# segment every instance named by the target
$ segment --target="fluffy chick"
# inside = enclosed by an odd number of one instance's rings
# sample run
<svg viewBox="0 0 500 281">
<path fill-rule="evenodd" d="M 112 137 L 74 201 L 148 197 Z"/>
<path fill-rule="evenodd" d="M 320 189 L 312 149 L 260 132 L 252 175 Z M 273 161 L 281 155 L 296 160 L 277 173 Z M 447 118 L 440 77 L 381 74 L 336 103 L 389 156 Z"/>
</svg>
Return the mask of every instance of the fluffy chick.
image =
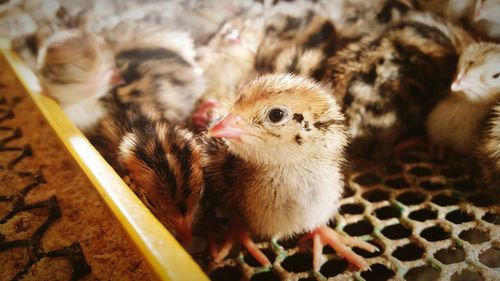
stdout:
<svg viewBox="0 0 500 281">
<path fill-rule="evenodd" d="M 207 88 L 200 100 L 198 109 L 193 115 L 193 123 L 198 127 L 205 128 L 211 119 L 216 118 L 217 114 L 213 112 L 209 113 L 209 109 L 213 109 L 215 106 L 207 106 L 207 103 L 215 102 L 219 105 L 224 104 L 231 104 L 234 100 L 236 89 L 241 82 L 246 80 L 253 74 L 254 68 L 255 58 L 258 46 L 263 36 L 261 19 L 237 17 L 226 22 L 221 28 L 212 38 L 206 46 L 199 49 L 199 62 L 204 71 L 204 74 L 207 81 Z"/>
<path fill-rule="evenodd" d="M 427 129 L 428 135 L 432 143 L 441 147 L 448 147 L 459 153 L 466 154 L 472 154 L 478 138 L 481 125 L 491 106 L 495 104 L 500 94 L 500 45 L 492 43 L 474 43 L 465 49 L 459 60 L 456 78 L 451 87 L 452 93 L 438 104 L 429 115 L 427 122 Z"/>
<path fill-rule="evenodd" d="M 121 81 L 115 67 L 112 53 L 101 37 L 93 34 L 77 30 L 57 32 L 49 38 L 39 50 L 37 61 L 37 73 L 44 92 L 58 101 L 71 120 L 83 131 L 89 130 L 106 114 L 105 109 L 99 100 L 103 96 L 117 83 Z"/>
<path fill-rule="evenodd" d="M 475 30 L 483 34 L 488 37 L 496 40 L 500 40 L 500 0 L 476 0 L 476 4 L 474 14 L 474 22 L 473 26 Z"/>
<path fill-rule="evenodd" d="M 122 105 L 118 105 L 107 118 L 102 119 L 97 128 L 88 136 L 92 143 L 104 157 L 129 184 L 131 188 L 164 226 L 171 231 L 185 245 L 190 241 L 193 224 L 198 216 L 200 203 L 204 189 L 201 147 L 194 137 L 192 133 L 165 120 L 153 121 L 142 114 L 137 108 Z"/>
<path fill-rule="evenodd" d="M 320 10 L 320 5 L 308 2 L 300 1 L 297 3 L 279 2 L 278 4 L 270 8 L 265 17 L 264 31 L 265 35 L 257 54 L 255 66 L 257 71 L 261 73 L 284 73 L 289 72 L 313 77 L 317 79 L 323 74 L 319 71 L 325 58 L 329 56 L 335 49 L 335 45 L 337 40 L 337 36 L 334 25 L 324 13 Z"/>
<path fill-rule="evenodd" d="M 354 151 L 368 153 L 385 154 L 392 149 L 394 144 L 411 134 L 421 134 L 425 129 L 425 118 L 432 108 L 448 91 L 458 59 L 458 55 L 472 39 L 462 30 L 429 14 L 416 13 L 410 15 L 404 20 L 391 24 L 380 33 L 365 37 L 341 50 L 328 61 L 326 80 L 332 84 L 334 93 L 342 102 L 343 111 L 347 116 L 350 135 L 354 142 L 350 148 Z M 374 147 L 378 151 L 371 151 Z"/>
<path fill-rule="evenodd" d="M 477 147 L 478 157 L 485 181 L 493 187 L 499 188 L 500 180 L 500 104 L 498 101 L 493 107 L 487 118 L 481 134 L 481 138 Z"/>
<path fill-rule="evenodd" d="M 238 97 L 227 116 L 209 130 L 209 136 L 224 139 L 221 141 L 212 139 L 208 140 L 207 158 L 210 159 L 206 169 L 207 193 L 219 205 L 230 211 L 235 221 L 241 222 L 236 232 L 237 239 L 264 265 L 270 264 L 266 257 L 252 243 L 246 231 L 260 236 L 282 238 L 310 231 L 314 239 L 314 266 L 318 269 L 321 253 L 320 242 L 328 243 L 351 262 L 360 267 L 366 267 L 364 260 L 346 248 L 339 240 L 349 241 L 368 250 L 373 250 L 372 246 L 338 235 L 326 225 L 338 209 L 340 197 L 344 186 L 342 168 L 347 141 L 344 116 L 340 111 L 340 107 L 326 89 L 309 79 L 287 74 L 264 75 L 239 88 Z M 216 260 L 223 258 L 229 250 L 232 243 L 225 243 Z M 330 243 L 334 239 L 337 243 Z"/>
<path fill-rule="evenodd" d="M 198 215 L 200 203 L 203 194 L 204 186 L 201 149 L 191 132 L 163 121 L 153 123 L 147 122 L 134 127 L 131 131 L 125 134 L 119 146 L 119 162 L 125 170 L 131 181 L 131 188 L 148 207 L 163 225 L 173 232 L 184 245 L 191 240 L 193 224 Z"/>
<path fill-rule="evenodd" d="M 177 122 L 184 121 L 194 110 L 195 104 L 205 90 L 206 85 L 202 70 L 195 61 L 195 52 L 192 40 L 187 33 L 172 31 L 146 30 L 137 39 L 123 47 L 116 54 L 116 62 L 125 83 L 116 89 L 116 94 L 123 103 L 137 105 L 145 115 L 152 119 L 160 119 L 164 118 L 170 121 Z"/>
</svg>

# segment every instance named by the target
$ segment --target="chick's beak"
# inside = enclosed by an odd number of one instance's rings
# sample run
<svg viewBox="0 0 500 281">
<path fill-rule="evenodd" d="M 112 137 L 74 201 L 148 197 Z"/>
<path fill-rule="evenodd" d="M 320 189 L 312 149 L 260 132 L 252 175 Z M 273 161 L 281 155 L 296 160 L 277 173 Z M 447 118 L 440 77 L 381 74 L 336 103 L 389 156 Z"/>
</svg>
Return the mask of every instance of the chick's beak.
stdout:
<svg viewBox="0 0 500 281">
<path fill-rule="evenodd" d="M 113 86 L 120 85 L 124 83 L 125 83 L 125 81 L 121 75 L 118 69 L 114 68 L 112 70 L 112 75 L 110 80 L 110 84 Z"/>
<path fill-rule="evenodd" d="M 240 139 L 241 135 L 246 134 L 246 131 L 238 127 L 237 123 L 242 119 L 241 116 L 233 114 L 229 114 L 209 130 L 208 135 L 212 137 L 220 138 L 233 139 Z"/>
<path fill-rule="evenodd" d="M 462 73 L 458 75 L 457 75 L 456 79 L 453 82 L 451 86 L 451 90 L 454 91 L 459 91 L 463 90 L 463 84 L 464 74 Z"/>
<path fill-rule="evenodd" d="M 183 246 L 187 246 L 188 245 L 192 238 L 192 226 L 191 222 L 186 218 L 184 217 L 180 219 L 175 221 L 174 222 L 174 227 L 176 231 L 176 235 L 179 241 Z"/>
</svg>

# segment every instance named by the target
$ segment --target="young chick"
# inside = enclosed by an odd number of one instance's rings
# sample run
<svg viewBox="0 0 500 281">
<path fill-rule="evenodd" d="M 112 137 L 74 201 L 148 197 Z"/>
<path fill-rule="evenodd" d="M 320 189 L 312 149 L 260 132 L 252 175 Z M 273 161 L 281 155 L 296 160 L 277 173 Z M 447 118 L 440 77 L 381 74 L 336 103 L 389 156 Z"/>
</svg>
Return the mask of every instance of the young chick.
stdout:
<svg viewBox="0 0 500 281">
<path fill-rule="evenodd" d="M 328 243 L 339 253 L 360 268 L 367 266 L 364 260 L 345 247 L 343 242 L 373 251 L 373 247 L 365 242 L 338 235 L 326 225 L 337 211 L 344 183 L 341 169 L 344 161 L 344 152 L 347 142 L 344 117 L 338 104 L 326 89 L 309 79 L 287 74 L 275 74 L 260 77 L 245 84 L 238 91 L 238 97 L 228 113 L 223 119 L 210 129 L 209 136 L 224 140 L 209 139 L 207 151 L 208 164 L 205 170 L 209 197 L 234 215 L 233 235 L 224 245 L 215 261 L 221 260 L 227 254 L 234 240 L 239 240 L 262 265 L 271 265 L 267 259 L 253 243 L 249 237 L 247 230 L 253 234 L 266 237 L 283 238 L 310 231 L 314 242 L 314 268 L 319 268 L 322 243 Z"/>
<path fill-rule="evenodd" d="M 485 181 L 498 189 L 500 182 L 500 104 L 498 101 L 493 107 L 486 121 L 486 126 L 484 126 L 480 141 L 478 147 L 478 157 L 482 170 Z"/>
<path fill-rule="evenodd" d="M 130 178 L 131 187 L 138 196 L 146 205 L 163 225 L 173 232 L 184 246 L 191 240 L 193 224 L 198 215 L 200 203 L 203 194 L 204 186 L 201 149 L 191 132 L 164 121 L 157 122 L 144 122 L 133 127 L 131 131 L 125 134 L 119 146 L 118 159 L 122 167 Z"/>
<path fill-rule="evenodd" d="M 449 147 L 458 153 L 467 154 L 473 153 L 479 134 L 480 127 L 491 106 L 495 104 L 500 94 L 500 45 L 492 43 L 474 43 L 465 49 L 459 60 L 456 79 L 451 86 L 452 93 L 441 101 L 432 111 L 429 115 L 427 122 L 427 129 L 428 135 L 432 143 L 440 147 Z"/>
<path fill-rule="evenodd" d="M 105 110 L 99 99 L 103 96 L 116 84 L 122 82 L 116 71 L 112 54 L 102 38 L 93 34 L 77 30 L 58 32 L 51 36 L 40 49 L 37 60 L 37 70 L 41 85 L 45 93 L 58 101 L 68 116 L 81 130 L 85 131 L 95 126 L 99 119 L 105 115 Z"/>
<path fill-rule="evenodd" d="M 160 119 L 164 118 L 170 121 L 177 122 L 184 121 L 194 110 L 195 104 L 205 90 L 205 80 L 201 69 L 195 61 L 195 52 L 192 40 L 186 33 L 181 32 L 146 29 L 141 33 L 136 34 L 136 39 L 120 49 L 116 55 L 116 63 L 126 83 L 116 89 L 116 93 L 119 99 L 126 104 L 136 104 L 142 112 L 152 119 Z"/>
<path fill-rule="evenodd" d="M 333 94 L 342 100 L 343 111 L 348 119 L 350 136 L 354 142 L 350 147 L 354 152 L 384 154 L 393 149 L 394 144 L 411 135 L 424 131 L 425 118 L 434 105 L 447 93 L 458 59 L 457 55 L 472 39 L 462 30 L 431 15 L 418 13 L 410 15 L 404 20 L 391 24 L 380 33 L 365 37 L 341 50 L 329 61 L 325 80 L 333 85 Z"/>
<path fill-rule="evenodd" d="M 488 37 L 496 40 L 500 40 L 500 0 L 477 0 L 476 3 L 474 15 L 474 23 L 473 25 L 475 29 Z"/>
<path fill-rule="evenodd" d="M 191 238 L 193 223 L 197 217 L 204 188 L 201 147 L 189 131 L 164 120 L 152 121 L 141 113 L 136 107 L 117 104 L 108 117 L 103 119 L 92 133 L 88 134 L 89 139 L 102 155 L 129 184 L 131 188 L 164 226 L 171 231 L 185 245 Z"/>
<path fill-rule="evenodd" d="M 255 66 L 257 71 L 261 73 L 273 73 L 277 72 L 282 73 L 290 72 L 320 79 L 322 74 L 320 70 L 323 62 L 334 51 L 337 38 L 336 30 L 333 24 L 321 10 L 319 5 L 307 2 L 300 2 L 296 3 L 280 2 L 270 9 L 266 15 L 265 26 L 265 36 L 260 46 L 257 54 Z"/>
<path fill-rule="evenodd" d="M 234 99 L 236 87 L 243 81 L 247 80 L 253 73 L 257 48 L 263 36 L 262 27 L 262 21 L 259 19 L 247 19 L 239 17 L 226 22 L 205 47 L 199 49 L 200 57 L 199 62 L 204 71 L 207 82 L 207 88 L 200 100 L 198 109 L 193 115 L 193 124 L 200 128 L 206 128 L 209 120 L 215 118 L 215 116 L 209 116 L 209 110 L 215 106 L 207 106 L 207 103 L 226 104 L 231 104 Z"/>
</svg>

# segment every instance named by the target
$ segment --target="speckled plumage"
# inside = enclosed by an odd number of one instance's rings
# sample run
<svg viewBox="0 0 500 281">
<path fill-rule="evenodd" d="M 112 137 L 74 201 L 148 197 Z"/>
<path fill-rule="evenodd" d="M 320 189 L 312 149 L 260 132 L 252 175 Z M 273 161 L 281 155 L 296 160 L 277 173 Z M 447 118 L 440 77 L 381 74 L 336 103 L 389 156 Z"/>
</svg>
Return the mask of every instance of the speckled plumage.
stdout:
<svg viewBox="0 0 500 281">
<path fill-rule="evenodd" d="M 348 45 L 329 60 L 325 80 L 331 83 L 333 89 L 332 93 L 342 101 L 343 110 L 348 120 L 350 137 L 356 142 L 351 148 L 364 150 L 369 147 L 383 152 L 407 134 L 420 133 L 424 130 L 425 117 L 432 108 L 447 92 L 453 76 L 458 58 L 457 53 L 464 48 L 468 37 L 461 29 L 428 14 L 414 13 L 401 21 L 391 24 L 380 33 L 364 37 L 360 40 Z"/>
<path fill-rule="evenodd" d="M 289 72 L 309 76 L 318 79 L 322 76 L 320 69 L 325 58 L 332 54 L 335 49 L 337 38 L 335 27 L 324 12 L 322 12 L 319 5 L 305 2 L 295 3 L 284 3 L 280 2 L 269 10 L 266 16 L 264 28 L 265 36 L 258 50 L 255 66 L 258 73 L 285 73 Z"/>
<path fill-rule="evenodd" d="M 148 31 L 142 34 L 143 36 L 116 51 L 116 63 L 126 83 L 116 89 L 116 94 L 122 102 L 128 104 L 132 103 L 138 106 L 144 114 L 153 119 L 159 119 L 164 118 L 170 121 L 177 122 L 184 121 L 194 109 L 195 103 L 204 92 L 206 85 L 202 70 L 195 61 L 195 53 L 192 40 L 186 33 L 169 31 Z"/>
<path fill-rule="evenodd" d="M 123 136 L 119 146 L 118 160 L 120 164 L 130 178 L 130 186 L 139 197 L 159 220 L 163 224 L 169 229 L 184 243 L 189 242 L 192 232 L 193 223 L 199 217 L 200 204 L 204 189 L 204 182 L 202 166 L 202 149 L 190 131 L 171 124 L 165 121 L 139 123 Z"/>
<path fill-rule="evenodd" d="M 93 132 L 88 135 L 89 139 L 98 150 L 122 177 L 126 178 L 131 188 L 145 204 L 165 226 L 180 238 L 182 242 L 188 242 L 191 232 L 193 221 L 197 219 L 201 199 L 204 189 L 204 184 L 202 166 L 202 148 L 191 132 L 165 120 L 152 120 L 142 114 L 138 107 L 116 104 L 116 100 L 106 99 L 110 114 L 101 120 Z"/>
</svg>

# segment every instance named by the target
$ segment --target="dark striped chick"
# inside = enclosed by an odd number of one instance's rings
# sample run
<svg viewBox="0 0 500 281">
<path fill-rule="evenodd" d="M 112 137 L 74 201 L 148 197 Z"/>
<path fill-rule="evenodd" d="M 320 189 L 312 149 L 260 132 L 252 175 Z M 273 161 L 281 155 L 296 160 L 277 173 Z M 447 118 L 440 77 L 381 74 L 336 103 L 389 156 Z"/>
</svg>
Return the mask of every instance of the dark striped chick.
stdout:
<svg viewBox="0 0 500 281">
<path fill-rule="evenodd" d="M 318 72 L 323 61 L 334 51 L 337 38 L 335 28 L 333 24 L 324 13 L 322 13 L 318 4 L 307 2 L 292 3 L 284 2 L 280 2 L 274 6 L 267 12 L 265 20 L 264 29 L 265 36 L 258 50 L 255 64 L 256 70 L 261 73 L 284 73 L 288 72 L 305 75 L 319 79 L 323 73 Z"/>
<path fill-rule="evenodd" d="M 166 228 L 173 232 L 176 237 L 185 245 L 190 241 L 193 224 L 198 215 L 200 203 L 204 188 L 201 147 L 189 131 L 164 120 L 152 121 L 134 107 L 125 108 L 121 107 L 111 117 L 103 119 L 96 130 L 89 135 L 89 139 L 121 176 L 127 178 L 130 186 L 136 194 Z"/>
<path fill-rule="evenodd" d="M 143 113 L 152 119 L 165 119 L 175 122 L 182 122 L 191 114 L 195 107 L 196 102 L 205 90 L 205 80 L 201 69 L 195 61 L 195 52 L 192 40 L 185 32 L 145 30 L 137 40 L 120 49 L 115 56 L 116 62 L 125 83 L 116 89 L 116 93 L 121 102 L 138 106 Z"/>
<path fill-rule="evenodd" d="M 470 40 L 469 36 L 461 29 L 428 14 L 416 13 L 401 21 L 393 24 L 380 33 L 365 37 L 358 41 L 347 46 L 328 61 L 326 80 L 332 84 L 333 94 L 342 101 L 343 111 L 348 118 L 350 136 L 354 142 L 350 149 L 363 153 L 372 152 L 370 149 L 375 149 L 383 155 L 396 143 L 411 135 L 423 133 L 426 116 L 436 103 L 446 95 L 453 78 L 459 54 Z"/>
<path fill-rule="evenodd" d="M 358 267 L 363 268 L 368 266 L 364 259 L 352 252 L 345 244 L 361 247 L 370 251 L 376 250 L 372 245 L 357 239 L 340 235 L 326 225 L 338 210 L 339 202 L 344 186 L 342 168 L 347 141 L 344 116 L 340 111 L 340 107 L 327 89 L 310 79 L 286 74 L 274 74 L 260 77 L 247 83 L 238 90 L 238 97 L 226 116 L 209 130 L 209 136 L 222 139 L 208 139 L 206 151 L 208 164 L 205 170 L 207 183 L 207 196 L 218 205 L 226 208 L 232 216 L 232 226 L 229 237 L 214 260 L 219 261 L 226 256 L 234 242 L 241 242 L 262 265 L 270 266 L 269 260 L 252 242 L 249 233 L 268 238 L 284 238 L 303 233 L 310 233 L 314 243 L 314 268 L 319 270 L 323 243 L 329 244 L 341 255 Z"/>
<path fill-rule="evenodd" d="M 119 162 L 131 179 L 131 187 L 134 191 L 158 219 L 165 226 L 175 234 L 185 246 L 191 239 L 193 225 L 199 213 L 200 202 L 203 194 L 204 185 L 201 148 L 190 131 L 176 126 L 164 121 L 142 124 L 125 134 L 119 146 Z"/>
</svg>

